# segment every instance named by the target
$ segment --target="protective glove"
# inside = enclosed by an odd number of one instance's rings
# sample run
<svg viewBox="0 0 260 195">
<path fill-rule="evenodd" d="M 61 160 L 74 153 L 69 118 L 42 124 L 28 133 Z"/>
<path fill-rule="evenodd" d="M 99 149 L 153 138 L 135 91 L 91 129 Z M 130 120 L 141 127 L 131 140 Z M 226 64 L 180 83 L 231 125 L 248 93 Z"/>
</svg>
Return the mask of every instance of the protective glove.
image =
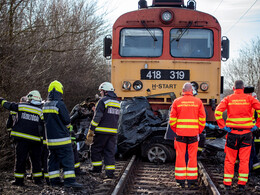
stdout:
<svg viewBox="0 0 260 195">
<path fill-rule="evenodd" d="M 76 144 L 76 142 L 75 131 L 74 133 L 73 129 L 71 132 L 70 130 L 70 135 L 72 142 L 74 148 Z"/>
<path fill-rule="evenodd" d="M 222 129 L 225 131 L 229 133 L 233 130 L 232 129 L 226 126 Z"/>
<path fill-rule="evenodd" d="M 215 125 L 214 125 L 210 123 L 206 123 L 206 125 L 205 126 L 212 130 L 216 129 Z"/>
<path fill-rule="evenodd" d="M 252 132 L 253 132 L 259 129 L 258 128 L 256 125 L 249 130 Z"/>
<path fill-rule="evenodd" d="M 94 131 L 93 131 L 89 129 L 86 140 L 85 141 L 86 145 L 91 145 L 93 143 Z"/>
<path fill-rule="evenodd" d="M 70 125 L 69 124 L 68 129 L 71 133 L 73 131 L 73 127 L 74 126 Z"/>
</svg>

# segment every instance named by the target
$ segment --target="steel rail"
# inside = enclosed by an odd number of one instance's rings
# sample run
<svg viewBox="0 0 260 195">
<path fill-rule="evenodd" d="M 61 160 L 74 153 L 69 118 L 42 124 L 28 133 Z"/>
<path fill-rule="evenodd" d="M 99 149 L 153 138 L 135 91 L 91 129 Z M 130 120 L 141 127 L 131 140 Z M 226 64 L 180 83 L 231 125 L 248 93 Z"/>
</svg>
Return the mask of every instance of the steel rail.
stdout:
<svg viewBox="0 0 260 195">
<path fill-rule="evenodd" d="M 202 176 L 202 178 L 204 182 L 205 186 L 207 186 L 209 188 L 210 194 L 215 195 L 220 195 L 220 193 L 211 179 L 203 165 L 199 160 L 198 163 L 199 171 Z"/>
<path fill-rule="evenodd" d="M 136 156 L 134 155 L 133 155 L 126 168 L 124 172 L 120 178 L 111 195 L 118 195 L 123 194 L 124 189 L 127 182 L 131 179 L 131 175 L 133 171 L 135 164 L 136 160 Z M 199 160 L 198 162 L 199 172 L 201 180 L 208 190 L 211 195 L 220 195 L 220 193 L 214 184 L 206 170 L 203 165 Z"/>
<path fill-rule="evenodd" d="M 114 189 L 114 190 L 111 195 L 118 195 L 122 193 L 124 188 L 125 184 L 129 178 L 130 175 L 133 168 L 134 163 L 136 158 L 136 155 L 133 155 L 129 163 L 121 177 L 119 181 Z"/>
</svg>

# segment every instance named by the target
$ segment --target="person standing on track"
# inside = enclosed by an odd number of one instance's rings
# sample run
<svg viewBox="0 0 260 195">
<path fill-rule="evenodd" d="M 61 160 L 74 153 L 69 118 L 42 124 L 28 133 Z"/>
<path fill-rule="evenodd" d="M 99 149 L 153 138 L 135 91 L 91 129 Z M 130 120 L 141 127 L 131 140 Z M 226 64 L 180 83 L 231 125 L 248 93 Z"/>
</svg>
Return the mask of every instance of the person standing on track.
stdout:
<svg viewBox="0 0 260 195">
<path fill-rule="evenodd" d="M 257 130 L 260 125 L 260 120 L 258 116 L 256 124 L 254 125 L 252 117 L 252 109 L 255 109 L 258 114 L 260 114 L 260 102 L 256 99 L 250 95 L 244 94 L 244 84 L 242 80 L 237 80 L 234 84 L 233 89 L 234 93 L 224 98 L 217 107 L 215 112 L 215 116 L 219 127 L 224 130 L 228 132 L 226 140 L 225 152 L 226 154 L 224 168 L 224 180 L 223 182 L 226 188 L 226 189 L 230 189 L 232 184 L 232 180 L 234 176 L 234 167 L 236 159 L 238 154 L 240 162 L 239 165 L 238 187 L 243 190 L 248 180 L 249 170 L 249 159 L 251 150 L 252 140 L 252 132 Z M 226 124 L 222 116 L 222 114 L 226 109 L 228 118 L 227 117 Z"/>
<path fill-rule="evenodd" d="M 206 120 L 206 116 L 204 107 L 202 101 L 198 98 L 193 96 L 193 88 L 191 83 L 185 83 L 183 87 L 183 96 L 176 99 L 174 101 L 171 108 L 169 121 L 171 128 L 177 135 L 174 143 L 176 151 L 175 176 L 176 181 L 182 186 L 180 187 L 185 187 L 185 182 L 187 178 L 189 188 L 190 187 L 196 184 L 198 175 L 197 161 L 198 141 L 199 135 L 204 129 Z M 186 152 L 187 150 L 189 159 L 186 164 L 185 157 Z"/>
</svg>

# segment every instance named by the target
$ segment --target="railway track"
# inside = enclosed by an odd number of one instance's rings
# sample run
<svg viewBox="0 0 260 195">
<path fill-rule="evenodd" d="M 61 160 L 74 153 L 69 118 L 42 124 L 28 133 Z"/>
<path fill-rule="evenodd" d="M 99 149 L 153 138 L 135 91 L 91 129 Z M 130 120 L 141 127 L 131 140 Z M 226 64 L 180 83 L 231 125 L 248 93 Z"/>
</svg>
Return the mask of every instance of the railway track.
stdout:
<svg viewBox="0 0 260 195">
<path fill-rule="evenodd" d="M 112 194 L 114 195 L 121 194 L 182 194 L 213 194 L 217 195 L 220 194 L 215 186 L 201 163 L 199 163 L 199 186 L 191 188 L 180 188 L 176 182 L 174 176 L 174 163 L 166 164 L 161 164 L 159 165 L 147 162 L 143 162 L 136 160 L 134 155 L 131 161 L 127 168 L 123 176 L 115 188 Z"/>
<path fill-rule="evenodd" d="M 54 188 L 46 185 L 42 186 L 34 185 L 31 180 L 25 181 L 26 185 L 25 187 L 19 187 L 8 185 L 13 178 L 13 174 L 8 172 L 4 172 L 0 187 L 0 194 L 10 195 L 13 194 L 47 194 L 89 194 L 100 195 L 137 194 L 151 194 L 155 195 L 160 194 L 168 195 L 173 194 L 228 194 L 232 195 L 245 194 L 260 194 L 260 178 L 257 173 L 253 173 L 249 178 L 249 181 L 244 192 L 240 191 L 237 186 L 237 174 L 234 178 L 232 188 L 227 192 L 223 185 L 223 173 L 224 167 L 223 162 L 224 158 L 221 159 L 220 156 L 208 157 L 198 163 L 199 171 L 198 187 L 192 188 L 184 187 L 186 188 L 180 188 L 177 184 L 174 177 L 174 163 L 156 164 L 142 161 L 134 156 L 132 158 L 126 161 L 116 161 L 115 179 L 104 179 L 102 174 L 105 173 L 95 175 L 91 174 L 80 176 L 76 179 L 79 183 L 83 183 L 85 189 L 75 190 L 70 188 L 58 187 Z M 90 169 L 91 165 L 88 161 L 86 164 L 82 166 L 82 169 Z"/>
<path fill-rule="evenodd" d="M 252 176 L 247 185 L 245 191 L 240 191 L 237 186 L 237 174 L 234 178 L 232 188 L 227 192 L 223 184 L 223 160 L 221 161 L 216 158 L 212 158 L 216 160 L 205 159 L 198 162 L 199 174 L 197 187 L 189 188 L 186 184 L 185 188 L 182 188 L 176 183 L 174 175 L 174 163 L 156 164 L 142 161 L 135 156 L 127 161 L 118 161 L 116 165 L 116 172 L 115 170 L 116 179 L 105 180 L 96 187 L 92 194 L 99 195 L 110 194 L 114 195 L 125 194 L 129 195 L 133 194 L 138 195 L 149 194 L 154 195 L 161 194 L 159 195 L 182 194 L 199 194 L 204 195 L 209 194 L 213 195 L 226 194 L 232 195 L 245 194 L 260 194 L 260 187 L 257 183 L 258 179 L 254 176 Z"/>
<path fill-rule="evenodd" d="M 249 180 L 244 191 L 242 191 L 238 188 L 237 184 L 238 178 L 238 165 L 235 166 L 235 173 L 232 184 L 231 188 L 232 189 L 227 192 L 223 184 L 224 166 L 223 159 L 221 162 L 220 158 L 209 158 L 202 161 L 207 172 L 214 183 L 220 194 L 227 194 L 231 195 L 246 194 L 255 195 L 260 194 L 260 187 L 259 178 L 258 174 L 253 174 L 253 173 L 249 176 Z"/>
<path fill-rule="evenodd" d="M 122 194 L 188 194 L 212 194 L 216 195 L 220 194 L 203 165 L 199 161 L 199 183 L 198 187 L 188 188 L 187 184 L 185 188 L 180 188 L 176 182 L 174 176 L 174 163 L 162 164 L 155 164 L 147 162 L 143 162 L 134 155 L 130 160 L 126 161 L 118 161 L 116 165 L 116 172 L 115 170 L 116 179 L 112 180 L 108 180 L 96 187 L 96 190 L 92 193 L 96 195 L 107 194 L 117 195 Z"/>
</svg>

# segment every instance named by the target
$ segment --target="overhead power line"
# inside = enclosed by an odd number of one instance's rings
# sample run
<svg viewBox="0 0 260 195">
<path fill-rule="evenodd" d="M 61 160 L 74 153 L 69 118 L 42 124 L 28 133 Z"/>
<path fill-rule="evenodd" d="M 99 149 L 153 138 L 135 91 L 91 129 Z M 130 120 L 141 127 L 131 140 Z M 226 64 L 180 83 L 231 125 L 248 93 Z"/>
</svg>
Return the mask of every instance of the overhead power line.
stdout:
<svg viewBox="0 0 260 195">
<path fill-rule="evenodd" d="M 224 0 L 221 0 L 221 1 L 216 8 L 213 13 L 214 15 L 215 13 L 220 6 Z"/>
<path fill-rule="evenodd" d="M 236 24 L 240 22 L 240 21 L 250 10 L 256 3 L 258 0 L 255 0 L 254 2 L 247 10 L 233 25 L 227 30 L 226 34 L 233 29 L 233 28 Z"/>
</svg>

